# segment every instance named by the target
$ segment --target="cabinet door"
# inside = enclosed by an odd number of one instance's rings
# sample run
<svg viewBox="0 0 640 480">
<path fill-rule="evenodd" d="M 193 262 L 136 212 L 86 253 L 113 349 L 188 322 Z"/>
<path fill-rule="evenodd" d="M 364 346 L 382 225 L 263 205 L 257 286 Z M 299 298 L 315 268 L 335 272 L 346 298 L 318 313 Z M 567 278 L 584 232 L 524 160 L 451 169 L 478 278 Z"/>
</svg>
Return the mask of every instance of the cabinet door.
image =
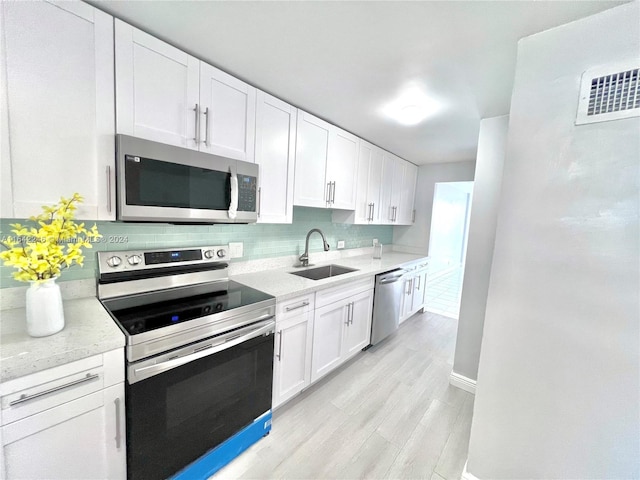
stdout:
<svg viewBox="0 0 640 480">
<path fill-rule="evenodd" d="M 3 55 L 3 104 L 6 97 L 9 115 L 2 113 L 8 124 L 2 127 L 2 190 L 12 192 L 12 209 L 3 206 L 3 215 L 21 219 L 41 212 L 40 205 L 55 203 L 62 196 L 70 197 L 75 191 L 84 196 L 85 200 L 76 213 L 79 219 L 115 219 L 115 194 L 107 185 L 114 185 L 114 162 L 113 21 L 112 17 L 82 2 L 61 2 L 57 4 L 38 2 L 1 2 L 5 48 Z"/>
<path fill-rule="evenodd" d="M 391 205 L 394 210 L 392 214 L 392 223 L 396 224 L 399 223 L 399 217 L 401 202 L 402 189 L 404 180 L 405 166 L 406 162 L 399 158 L 400 157 L 393 156 L 393 171 L 392 176 L 391 199 Z"/>
<path fill-rule="evenodd" d="M 411 311 L 415 312 L 419 310 L 424 307 L 426 298 L 426 270 L 421 272 L 416 273 L 414 280 L 413 291 L 412 306 Z"/>
<path fill-rule="evenodd" d="M 381 224 L 391 224 L 393 219 L 392 191 L 393 189 L 393 179 L 395 163 L 395 158 L 389 153 L 383 150 L 383 156 L 382 179 L 380 207 L 379 213 L 380 215 L 379 220 Z"/>
<path fill-rule="evenodd" d="M 81 478 L 86 479 L 115 478 L 124 479 L 126 475 L 124 438 L 123 383 L 103 391 L 99 391 L 2 427 L 2 438 L 4 448 L 6 479 L 58 479 Z M 116 409 L 115 398 L 120 398 L 119 425 L 114 422 Z M 116 431 L 119 427 L 120 437 L 116 438 Z"/>
<path fill-rule="evenodd" d="M 294 190 L 294 205 L 324 208 L 328 207 L 328 187 L 326 177 L 326 168 L 331 125 L 299 109 L 298 114 L 296 139 L 296 160 Z"/>
<path fill-rule="evenodd" d="M 198 149 L 197 120 L 199 100 L 199 60 L 172 46 L 121 21 L 115 20 L 116 81 L 116 100 L 117 132 L 150 140 L 192 149 Z"/>
<path fill-rule="evenodd" d="M 382 197 L 383 171 L 383 151 L 379 148 L 374 146 L 369 167 L 368 192 L 368 202 L 373 205 L 372 211 L 373 217 L 372 223 L 376 224 L 383 223 L 381 201 Z"/>
<path fill-rule="evenodd" d="M 418 171 L 418 167 L 408 162 L 404 161 L 404 174 L 402 183 L 400 203 L 398 210 L 398 216 L 397 223 L 405 225 L 410 225 L 414 223 L 414 203 L 416 188 L 416 184 Z"/>
<path fill-rule="evenodd" d="M 356 191 L 356 201 L 355 208 L 354 223 L 359 224 L 366 224 L 371 223 L 371 212 L 372 206 L 368 196 L 369 180 L 369 173 L 372 160 L 373 150 L 374 146 L 362 140 L 360 143 L 358 159 Z"/>
<path fill-rule="evenodd" d="M 343 361 L 356 354 L 370 343 L 372 314 L 373 290 L 368 290 L 355 296 L 350 299 L 350 316 L 351 320 L 345 332 L 345 339 L 343 355 Z"/>
<path fill-rule="evenodd" d="M 332 127 L 330 139 L 329 154 L 327 165 L 327 181 L 333 182 L 330 207 L 339 209 L 354 210 L 356 203 L 356 187 L 357 165 L 359 149 L 359 141 L 358 137 L 336 127 Z"/>
<path fill-rule="evenodd" d="M 257 110 L 255 162 L 260 165 L 258 200 L 258 223 L 292 223 L 294 178 L 295 170 L 295 140 L 297 109 L 274 97 L 258 90 L 257 95 Z"/>
<path fill-rule="evenodd" d="M 315 313 L 313 331 L 312 366 L 311 381 L 314 382 L 338 366 L 342 361 L 342 346 L 346 328 L 348 307 L 346 305 L 350 302 L 346 301 L 338 302 L 316 309 Z"/>
<path fill-rule="evenodd" d="M 400 323 L 404 322 L 411 314 L 411 310 L 413 306 L 413 296 L 414 292 L 415 276 L 410 276 L 412 277 L 407 277 L 404 281 L 404 285 L 403 294 L 401 302 L 401 308 Z"/>
<path fill-rule="evenodd" d="M 293 317 L 281 322 L 277 325 L 274 366 L 273 407 L 276 407 L 295 395 L 311 383 L 311 361 L 313 326 L 313 311 L 304 314 Z"/>
<path fill-rule="evenodd" d="M 200 62 L 200 134 L 200 150 L 205 152 L 240 160 L 253 162 L 255 146 L 256 89 L 236 78 L 208 64 Z"/>
</svg>

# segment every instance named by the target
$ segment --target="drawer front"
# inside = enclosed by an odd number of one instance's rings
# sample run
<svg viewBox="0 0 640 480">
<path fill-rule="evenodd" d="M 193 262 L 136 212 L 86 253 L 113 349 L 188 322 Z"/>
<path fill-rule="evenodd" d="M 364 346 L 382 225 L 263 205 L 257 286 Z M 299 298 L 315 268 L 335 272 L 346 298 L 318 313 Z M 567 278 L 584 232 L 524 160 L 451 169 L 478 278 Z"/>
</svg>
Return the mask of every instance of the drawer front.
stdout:
<svg viewBox="0 0 640 480">
<path fill-rule="evenodd" d="M 295 316 L 312 312 L 315 308 L 315 292 L 314 292 L 287 300 L 282 302 L 278 302 L 276 307 L 277 317 L 277 321 L 291 318 Z"/>
<path fill-rule="evenodd" d="M 363 291 L 374 288 L 374 277 L 369 277 L 369 278 L 351 283 L 343 284 L 339 286 L 329 288 L 316 292 L 316 309 L 330 304 L 353 296 Z"/>
<path fill-rule="evenodd" d="M 2 424 L 5 425 L 92 393 L 104 389 L 104 370 L 102 364 L 43 383 L 6 394 L 1 396 Z"/>
</svg>

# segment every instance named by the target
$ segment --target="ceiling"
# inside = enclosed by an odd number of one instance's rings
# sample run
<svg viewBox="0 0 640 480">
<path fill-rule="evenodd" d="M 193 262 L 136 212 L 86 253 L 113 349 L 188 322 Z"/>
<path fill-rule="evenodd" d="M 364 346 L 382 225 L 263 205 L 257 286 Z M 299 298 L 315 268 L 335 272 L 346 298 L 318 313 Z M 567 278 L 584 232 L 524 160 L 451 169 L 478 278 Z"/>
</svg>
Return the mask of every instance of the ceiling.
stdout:
<svg viewBox="0 0 640 480">
<path fill-rule="evenodd" d="M 509 113 L 518 39 L 624 3 L 613 1 L 315 1 L 94 1 L 90 3 L 300 108 L 304 109 L 416 164 L 462 161 L 475 159 L 480 119 Z M 439 111 L 416 126 L 402 125 L 384 115 L 380 110 L 410 86 L 420 89 L 440 106 Z"/>
</svg>

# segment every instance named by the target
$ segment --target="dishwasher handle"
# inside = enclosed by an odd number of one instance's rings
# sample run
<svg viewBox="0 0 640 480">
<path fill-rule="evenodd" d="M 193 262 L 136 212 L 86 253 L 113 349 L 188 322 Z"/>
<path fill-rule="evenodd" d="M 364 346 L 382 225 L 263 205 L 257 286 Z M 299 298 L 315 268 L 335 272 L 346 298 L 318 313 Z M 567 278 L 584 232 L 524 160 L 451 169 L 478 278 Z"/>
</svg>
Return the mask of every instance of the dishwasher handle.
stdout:
<svg viewBox="0 0 640 480">
<path fill-rule="evenodd" d="M 400 281 L 408 271 L 406 270 L 397 270 L 392 272 L 388 275 L 386 275 L 382 277 L 378 280 L 378 284 L 382 285 L 387 284 L 394 283 Z"/>
</svg>

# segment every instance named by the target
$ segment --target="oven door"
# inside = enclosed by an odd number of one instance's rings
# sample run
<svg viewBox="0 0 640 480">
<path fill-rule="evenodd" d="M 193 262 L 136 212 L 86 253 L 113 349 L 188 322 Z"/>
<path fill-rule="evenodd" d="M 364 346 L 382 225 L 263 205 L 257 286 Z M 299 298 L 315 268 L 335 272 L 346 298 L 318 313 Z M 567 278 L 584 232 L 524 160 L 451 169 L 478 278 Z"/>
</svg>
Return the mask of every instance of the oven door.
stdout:
<svg viewBox="0 0 640 480">
<path fill-rule="evenodd" d="M 271 408 L 274 332 L 275 322 L 270 319 L 128 366 L 126 398 L 128 480 L 166 479 L 191 463 L 248 425 Z"/>
</svg>

